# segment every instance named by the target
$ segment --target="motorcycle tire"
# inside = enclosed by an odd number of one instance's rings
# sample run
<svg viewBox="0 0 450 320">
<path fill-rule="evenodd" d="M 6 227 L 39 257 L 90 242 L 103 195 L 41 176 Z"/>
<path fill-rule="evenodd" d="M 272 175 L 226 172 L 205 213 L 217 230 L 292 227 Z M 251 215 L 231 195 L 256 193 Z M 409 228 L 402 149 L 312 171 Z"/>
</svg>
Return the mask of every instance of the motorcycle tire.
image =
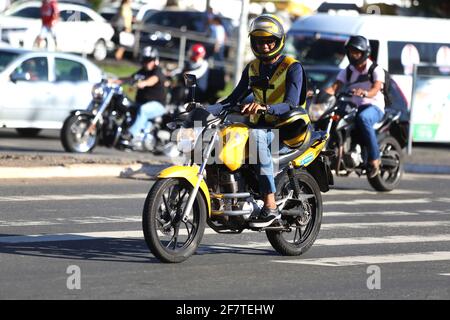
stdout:
<svg viewBox="0 0 450 320">
<path fill-rule="evenodd" d="M 83 115 L 72 115 L 66 119 L 60 132 L 60 139 L 62 143 L 63 147 L 66 152 L 79 153 L 86 153 L 90 152 L 94 149 L 97 144 L 98 137 L 97 135 L 97 131 L 95 131 L 95 134 L 91 134 L 85 137 L 82 134 L 87 128 L 90 124 L 90 117 Z"/>
<path fill-rule="evenodd" d="M 403 174 L 404 168 L 404 161 L 401 147 L 395 138 L 389 136 L 382 139 L 379 143 L 381 154 L 381 162 L 380 173 L 373 178 L 367 177 L 369 183 L 375 190 L 384 192 L 391 191 L 397 187 Z"/>
<path fill-rule="evenodd" d="M 202 239 L 206 223 L 207 209 L 205 201 L 199 190 L 187 223 L 182 222 L 181 218 L 184 208 L 193 189 L 192 185 L 184 179 L 180 178 L 159 179 L 153 186 L 149 192 L 144 205 L 142 222 L 142 226 L 145 240 L 150 250 L 160 261 L 168 263 L 178 263 L 185 260 L 195 253 Z"/>
<path fill-rule="evenodd" d="M 307 206 L 310 212 L 309 222 L 302 226 L 298 217 L 288 216 L 284 217 L 282 213 L 282 219 L 287 221 L 293 230 L 289 232 L 273 230 L 266 230 L 266 235 L 269 241 L 275 250 L 282 255 L 287 256 L 297 256 L 306 252 L 314 243 L 319 233 L 322 219 L 323 207 L 320 189 L 315 179 L 308 172 L 301 170 L 297 170 L 295 177 L 298 182 L 302 196 L 304 194 L 312 196 L 307 201 Z M 287 174 L 283 174 L 277 182 L 278 196 L 286 196 L 293 188 L 290 183 L 289 178 Z M 294 233 L 294 237 L 292 241 L 285 238 L 285 236 Z M 295 210 L 295 208 L 290 208 L 290 211 Z M 296 238 L 299 234 L 299 239 Z"/>
</svg>

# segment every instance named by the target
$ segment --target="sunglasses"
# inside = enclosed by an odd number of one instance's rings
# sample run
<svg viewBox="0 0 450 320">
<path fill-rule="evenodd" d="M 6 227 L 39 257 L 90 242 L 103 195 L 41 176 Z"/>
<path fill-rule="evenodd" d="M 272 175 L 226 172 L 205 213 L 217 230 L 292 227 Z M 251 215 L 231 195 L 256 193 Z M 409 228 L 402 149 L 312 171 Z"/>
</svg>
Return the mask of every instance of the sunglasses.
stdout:
<svg viewBox="0 0 450 320">
<path fill-rule="evenodd" d="M 258 38 L 254 40 L 257 45 L 270 45 L 275 44 L 276 40 L 276 38 Z"/>
</svg>

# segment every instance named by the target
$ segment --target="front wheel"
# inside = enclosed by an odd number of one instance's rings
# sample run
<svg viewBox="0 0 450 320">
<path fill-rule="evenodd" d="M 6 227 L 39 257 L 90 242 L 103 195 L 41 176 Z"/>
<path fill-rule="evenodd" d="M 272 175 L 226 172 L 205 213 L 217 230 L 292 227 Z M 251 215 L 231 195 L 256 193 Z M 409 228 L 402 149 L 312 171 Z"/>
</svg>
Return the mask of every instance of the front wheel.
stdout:
<svg viewBox="0 0 450 320">
<path fill-rule="evenodd" d="M 300 193 L 299 198 L 304 200 L 302 204 L 297 202 L 285 208 L 282 213 L 282 218 L 290 227 L 292 231 L 286 231 L 266 230 L 266 234 L 269 241 L 276 251 L 282 255 L 291 256 L 297 256 L 306 252 L 314 243 L 318 235 L 321 224 L 323 207 L 322 206 L 322 199 L 320 189 L 314 178 L 307 172 L 300 170 L 296 172 L 295 177 L 300 188 Z M 287 174 L 283 174 L 277 182 L 278 196 L 285 198 L 293 189 Z"/>
<path fill-rule="evenodd" d="M 61 130 L 60 136 L 63 147 L 68 152 L 84 153 L 91 152 L 97 144 L 97 131 L 95 127 L 93 130 L 88 130 L 91 124 L 91 117 L 84 115 L 70 115 L 65 121 Z"/>
<path fill-rule="evenodd" d="M 142 224 L 144 236 L 146 242 L 150 250 L 157 258 L 163 262 L 176 263 L 182 262 L 194 254 L 202 239 L 205 227 L 207 211 L 206 205 L 202 195 L 198 192 L 193 207 L 186 222 L 181 219 L 189 197 L 193 189 L 192 185 L 182 178 L 170 178 L 158 180 L 149 192 L 144 205 Z"/>
<path fill-rule="evenodd" d="M 395 138 L 390 136 L 383 139 L 379 142 L 380 148 L 381 159 L 380 174 L 371 179 L 369 177 L 368 180 L 369 184 L 377 191 L 392 191 L 399 183 L 401 179 L 404 169 L 403 156 L 402 150 L 399 144 Z"/>
</svg>

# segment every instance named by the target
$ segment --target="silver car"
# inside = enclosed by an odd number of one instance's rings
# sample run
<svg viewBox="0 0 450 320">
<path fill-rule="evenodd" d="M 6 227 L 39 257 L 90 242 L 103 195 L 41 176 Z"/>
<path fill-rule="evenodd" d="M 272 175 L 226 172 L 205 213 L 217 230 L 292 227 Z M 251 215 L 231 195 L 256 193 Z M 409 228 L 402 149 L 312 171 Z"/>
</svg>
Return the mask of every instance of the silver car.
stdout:
<svg viewBox="0 0 450 320">
<path fill-rule="evenodd" d="M 61 129 L 64 120 L 69 116 L 71 110 L 87 108 L 92 98 L 91 91 L 93 85 L 101 81 L 103 74 L 101 69 L 91 62 L 79 56 L 55 52 L 29 51 L 20 49 L 0 47 L 0 90 L 2 94 L 0 100 L 0 127 L 7 128 L 16 128 L 18 132 L 27 135 L 35 135 L 42 129 Z"/>
</svg>

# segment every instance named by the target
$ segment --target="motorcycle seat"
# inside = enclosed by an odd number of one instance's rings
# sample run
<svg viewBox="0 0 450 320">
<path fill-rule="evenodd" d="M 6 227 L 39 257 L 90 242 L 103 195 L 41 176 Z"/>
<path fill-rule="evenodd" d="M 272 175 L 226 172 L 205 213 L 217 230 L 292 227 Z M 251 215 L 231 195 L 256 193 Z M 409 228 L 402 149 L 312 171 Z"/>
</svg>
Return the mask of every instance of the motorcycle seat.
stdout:
<svg viewBox="0 0 450 320">
<path fill-rule="evenodd" d="M 296 149 L 292 149 L 292 150 L 286 153 L 282 154 L 273 155 L 273 162 L 274 166 L 284 167 L 291 161 L 302 155 L 305 151 L 316 143 L 325 140 L 327 134 L 326 131 L 311 131 L 311 136 L 308 142 Z"/>
<path fill-rule="evenodd" d="M 400 114 L 401 112 L 397 110 L 393 110 L 388 108 L 386 108 L 383 117 L 380 121 L 375 124 L 374 124 L 373 128 L 376 130 L 380 129 L 384 124 L 398 116 L 400 116 Z"/>
</svg>

